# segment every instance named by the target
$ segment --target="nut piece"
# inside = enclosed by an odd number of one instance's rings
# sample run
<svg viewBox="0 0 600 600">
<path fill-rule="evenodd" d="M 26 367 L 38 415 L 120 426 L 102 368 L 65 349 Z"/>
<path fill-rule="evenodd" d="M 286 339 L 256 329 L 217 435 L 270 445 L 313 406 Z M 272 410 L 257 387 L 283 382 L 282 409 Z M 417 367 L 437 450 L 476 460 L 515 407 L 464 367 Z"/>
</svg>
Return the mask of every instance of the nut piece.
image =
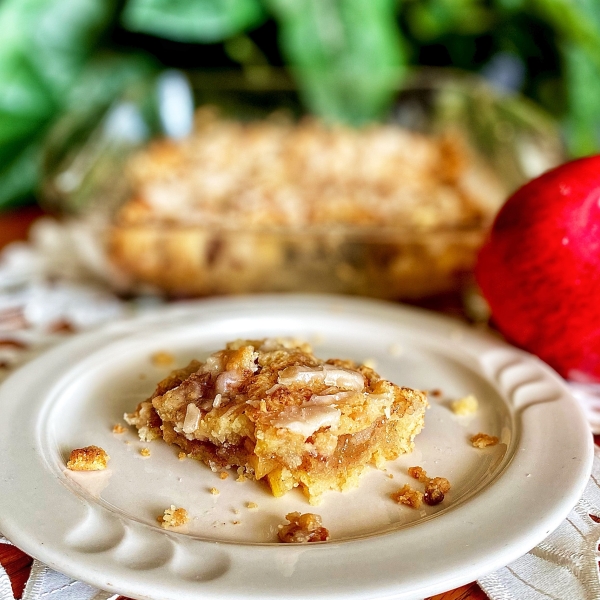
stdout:
<svg viewBox="0 0 600 600">
<path fill-rule="evenodd" d="M 389 496 L 399 504 L 403 504 L 416 509 L 420 508 L 423 500 L 423 493 L 420 492 L 411 488 L 410 485 L 407 484 Z"/>
<path fill-rule="evenodd" d="M 479 406 L 478 400 L 474 395 L 470 394 L 470 395 L 455 401 L 451 402 L 451 409 L 456 415 L 463 416 L 467 416 L 473 414 L 478 410 Z"/>
<path fill-rule="evenodd" d="M 104 449 L 94 445 L 86 447 L 72 450 L 67 464 L 67 468 L 73 471 L 95 471 L 107 469 L 107 463 L 110 458 Z"/>
<path fill-rule="evenodd" d="M 278 538 L 285 543 L 303 543 L 325 541 L 329 540 L 329 531 L 322 525 L 321 516 L 311 513 L 302 514 L 298 512 L 293 512 L 286 515 L 286 518 L 289 524 L 279 526 Z"/>
<path fill-rule="evenodd" d="M 158 516 L 157 520 L 163 528 L 167 529 L 181 526 L 185 524 L 190 520 L 187 511 L 183 508 L 176 508 L 175 505 L 171 505 L 171 507 L 165 510 L 163 515 Z"/>
<path fill-rule="evenodd" d="M 479 448 L 484 448 L 490 446 L 494 446 L 498 444 L 499 438 L 495 436 L 491 436 L 487 434 L 481 432 L 469 438 L 473 446 Z"/>
</svg>

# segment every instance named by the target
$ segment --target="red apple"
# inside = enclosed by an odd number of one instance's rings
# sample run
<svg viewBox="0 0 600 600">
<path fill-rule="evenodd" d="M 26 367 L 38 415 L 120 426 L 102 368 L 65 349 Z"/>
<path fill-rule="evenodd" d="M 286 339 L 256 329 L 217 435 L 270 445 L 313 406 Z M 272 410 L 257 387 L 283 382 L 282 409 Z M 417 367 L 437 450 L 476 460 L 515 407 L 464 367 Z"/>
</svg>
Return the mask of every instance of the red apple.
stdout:
<svg viewBox="0 0 600 600">
<path fill-rule="evenodd" d="M 600 155 L 573 161 L 560 166 L 527 183 L 509 198 L 497 216 L 488 239 L 480 252 L 476 268 L 477 281 L 490 306 L 494 322 L 509 341 L 535 354 L 552 366 L 564 377 L 580 381 L 600 381 Z"/>
</svg>

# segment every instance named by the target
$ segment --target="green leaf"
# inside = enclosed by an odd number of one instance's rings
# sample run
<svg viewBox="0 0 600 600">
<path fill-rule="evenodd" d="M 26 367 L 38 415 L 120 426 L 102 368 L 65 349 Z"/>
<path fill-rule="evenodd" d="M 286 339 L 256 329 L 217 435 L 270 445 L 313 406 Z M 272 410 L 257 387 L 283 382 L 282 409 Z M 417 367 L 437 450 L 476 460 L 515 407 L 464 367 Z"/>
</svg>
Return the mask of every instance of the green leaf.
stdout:
<svg viewBox="0 0 600 600">
<path fill-rule="evenodd" d="M 30 198 L 36 187 L 39 176 L 40 168 L 40 159 L 39 161 L 41 143 L 39 138 L 23 149 L 17 154 L 12 157 L 10 161 L 0 163 L 0 208 L 2 210 L 22 204 L 25 200 Z"/>
<path fill-rule="evenodd" d="M 306 103 L 312 112 L 329 121 L 339 121 L 358 125 L 380 118 L 389 106 L 404 71 L 405 60 L 400 32 L 396 24 L 395 14 L 396 4 L 394 0 L 298 0 L 267 0 L 279 23 L 280 45 L 299 82 Z"/>
<path fill-rule="evenodd" d="M 123 26 L 132 31 L 145 33 L 183 42 L 192 42 L 211 43 L 221 41 L 258 25 L 267 17 L 259 0 L 128 0 L 121 17 Z"/>
<path fill-rule="evenodd" d="M 566 85 L 569 103 L 569 114 L 565 120 L 565 132 L 570 153 L 574 156 L 583 156 L 595 153 L 600 147 L 600 69 L 594 61 L 579 47 L 572 44 L 565 44 L 563 51 L 566 70 Z"/>
<path fill-rule="evenodd" d="M 0 95 L 0 207 L 30 191 L 37 169 L 37 156 L 41 136 L 65 104 L 70 91 L 102 32 L 110 22 L 116 8 L 116 0 L 4 0 L 0 5 Z M 15 175 L 19 168 L 22 172 L 21 183 Z"/>
</svg>

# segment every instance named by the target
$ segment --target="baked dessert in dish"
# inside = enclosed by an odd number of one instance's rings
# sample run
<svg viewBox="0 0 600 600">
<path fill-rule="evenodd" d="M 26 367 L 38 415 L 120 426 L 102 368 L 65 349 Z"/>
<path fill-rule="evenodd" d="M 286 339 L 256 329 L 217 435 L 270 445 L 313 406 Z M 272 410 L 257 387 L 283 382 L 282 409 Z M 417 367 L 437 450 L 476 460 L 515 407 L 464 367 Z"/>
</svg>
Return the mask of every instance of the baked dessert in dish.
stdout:
<svg viewBox="0 0 600 600">
<path fill-rule="evenodd" d="M 345 490 L 357 485 L 361 474 L 371 465 L 381 467 L 385 462 L 413 449 L 415 437 L 423 428 L 427 399 L 423 392 L 400 387 L 382 378 L 372 369 L 348 360 L 332 359 L 324 361 L 314 356 L 308 344 L 292 341 L 264 339 L 235 341 L 213 354 L 204 363 L 194 360 L 184 368 L 176 370 L 159 383 L 152 396 L 139 404 L 134 412 L 125 415 L 125 420 L 138 429 L 139 437 L 144 441 L 159 439 L 178 446 L 190 457 L 205 462 L 214 472 L 235 468 L 241 476 L 265 481 L 275 496 L 281 496 L 295 487 L 300 487 L 312 505 L 318 503 L 323 493 L 330 490 Z"/>
<path fill-rule="evenodd" d="M 220 117 L 208 108 L 199 109 L 193 134 L 180 141 L 156 140 L 127 163 L 129 195 L 117 214 L 108 234 L 108 253 L 112 263 L 135 285 L 146 284 L 173 295 L 202 295 L 220 293 L 314 290 L 394 298 L 413 298 L 450 289 L 471 270 L 486 229 L 507 193 L 494 174 L 471 152 L 463 137 L 455 132 L 436 136 L 416 133 L 391 124 L 372 125 L 361 129 L 326 125 L 312 118 L 293 123 L 270 119 L 244 123 Z"/>
</svg>

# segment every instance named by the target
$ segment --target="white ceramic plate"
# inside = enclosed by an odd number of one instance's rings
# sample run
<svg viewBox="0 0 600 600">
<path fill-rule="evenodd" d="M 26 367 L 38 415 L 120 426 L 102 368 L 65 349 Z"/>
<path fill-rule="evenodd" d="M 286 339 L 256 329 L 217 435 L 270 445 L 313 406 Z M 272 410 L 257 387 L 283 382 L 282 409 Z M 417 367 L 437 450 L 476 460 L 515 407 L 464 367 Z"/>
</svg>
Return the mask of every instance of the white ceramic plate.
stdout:
<svg viewBox="0 0 600 600">
<path fill-rule="evenodd" d="M 326 296 L 268 296 L 204 301 L 170 308 L 77 337 L 35 360 L 10 377 L 0 389 L 0 531 L 28 553 L 60 571 L 104 589 L 135 597 L 166 600 L 276 598 L 420 598 L 464 584 L 504 565 L 531 549 L 560 524 L 582 493 L 592 467 L 592 440 L 586 421 L 560 378 L 539 360 L 453 321 L 433 314 L 381 302 Z M 319 507 L 311 507 L 297 490 L 275 500 L 260 483 L 223 479 L 196 461 L 177 459 L 177 451 L 160 441 L 142 445 L 132 431 L 114 435 L 112 428 L 170 369 L 153 366 L 149 356 L 158 351 L 171 352 L 180 366 L 193 357 L 202 359 L 231 339 L 287 335 L 312 341 L 317 356 L 373 360 L 380 374 L 401 385 L 444 392 L 432 404 L 413 453 L 388 464 L 387 471 L 371 470 L 357 489 L 342 494 L 331 492 Z M 406 467 L 420 465 L 432 476 L 445 476 L 453 486 L 442 505 L 416 510 L 395 504 L 388 495 L 409 481 Z M 276 544 L 277 525 L 293 510 L 319 513 L 332 534 L 330 542 L 307 545 Z M 93 444 L 106 448 L 112 459 L 106 472 L 73 474 L 64 468 L 70 449 Z M 187 508 L 192 518 L 185 531 L 164 531 L 155 520 L 171 504 Z M 473 393 L 479 400 L 480 410 L 471 417 L 457 417 L 448 407 L 448 401 Z M 473 448 L 467 440 L 480 431 L 500 437 L 501 444 L 482 450 Z M 138 450 L 149 445 L 152 455 L 144 459 Z"/>
</svg>

